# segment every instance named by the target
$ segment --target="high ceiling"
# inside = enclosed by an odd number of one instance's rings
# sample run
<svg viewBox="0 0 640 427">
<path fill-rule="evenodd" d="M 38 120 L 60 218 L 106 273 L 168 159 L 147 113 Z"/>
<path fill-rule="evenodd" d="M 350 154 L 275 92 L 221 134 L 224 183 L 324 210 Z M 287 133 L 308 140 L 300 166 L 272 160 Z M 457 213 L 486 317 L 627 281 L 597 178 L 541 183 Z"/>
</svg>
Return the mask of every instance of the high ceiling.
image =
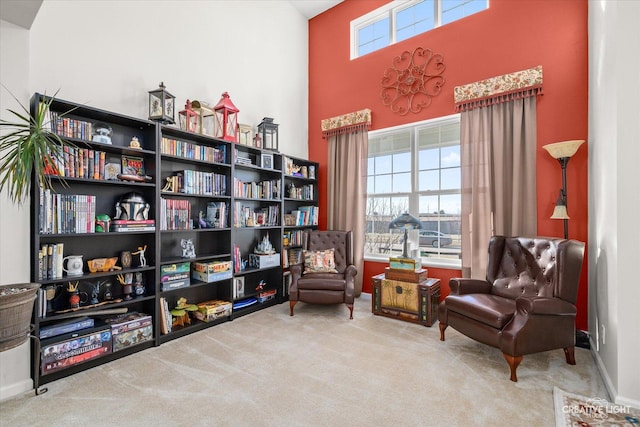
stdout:
<svg viewBox="0 0 640 427">
<path fill-rule="evenodd" d="M 43 0 L 0 0 L 0 19 L 28 29 L 30 28 Z M 304 16 L 308 19 L 310 19 L 334 6 L 343 0 L 289 0 L 292 5 Z"/>
</svg>

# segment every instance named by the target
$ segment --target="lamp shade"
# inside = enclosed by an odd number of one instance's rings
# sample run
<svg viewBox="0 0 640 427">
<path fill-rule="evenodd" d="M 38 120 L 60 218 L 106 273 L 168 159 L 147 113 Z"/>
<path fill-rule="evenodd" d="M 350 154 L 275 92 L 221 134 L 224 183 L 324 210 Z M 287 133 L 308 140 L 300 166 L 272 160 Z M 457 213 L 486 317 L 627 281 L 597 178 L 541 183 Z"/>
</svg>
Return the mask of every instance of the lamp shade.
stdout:
<svg viewBox="0 0 640 427">
<path fill-rule="evenodd" d="M 557 159 L 564 158 L 569 158 L 573 156 L 577 151 L 581 145 L 586 141 L 583 140 L 570 140 L 544 145 L 543 148 L 547 150 L 552 157 Z"/>
<path fill-rule="evenodd" d="M 405 212 L 391 221 L 389 225 L 389 229 L 419 229 L 423 228 L 422 223 L 420 220 Z"/>
<path fill-rule="evenodd" d="M 566 204 L 566 196 L 561 189 L 552 215 L 549 219 L 571 219 L 568 215 Z"/>
</svg>

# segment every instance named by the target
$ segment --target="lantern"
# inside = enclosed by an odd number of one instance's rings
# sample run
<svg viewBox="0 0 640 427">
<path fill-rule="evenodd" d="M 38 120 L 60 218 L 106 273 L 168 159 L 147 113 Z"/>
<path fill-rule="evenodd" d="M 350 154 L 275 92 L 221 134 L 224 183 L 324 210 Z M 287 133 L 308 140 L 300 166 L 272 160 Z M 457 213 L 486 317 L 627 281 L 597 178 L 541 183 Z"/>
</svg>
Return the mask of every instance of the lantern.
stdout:
<svg viewBox="0 0 640 427">
<path fill-rule="evenodd" d="M 175 124 L 175 116 L 174 103 L 175 97 L 165 90 L 166 89 L 163 82 L 161 82 L 158 89 L 149 92 L 149 120 L 158 121 L 167 124 Z"/>
<path fill-rule="evenodd" d="M 214 108 L 216 124 L 215 136 L 230 142 L 237 142 L 237 114 L 239 111 L 235 105 L 231 101 L 228 93 L 224 92 L 221 99 Z"/>
<path fill-rule="evenodd" d="M 238 142 L 241 144 L 251 146 L 253 145 L 253 129 L 251 125 L 239 124 L 238 127 Z"/>
<path fill-rule="evenodd" d="M 207 104 L 203 102 L 194 100 L 192 104 L 193 109 L 198 113 L 200 117 L 199 122 L 199 128 L 198 132 L 204 135 L 211 136 L 211 137 L 215 136 L 215 117 L 214 110 Z"/>
<path fill-rule="evenodd" d="M 261 135 L 263 148 L 269 150 L 278 151 L 278 124 L 273 123 L 273 118 L 265 117 L 262 122 L 258 126 L 258 133 Z"/>
<path fill-rule="evenodd" d="M 192 104 L 188 99 L 185 105 L 185 109 L 179 112 L 179 124 L 181 129 L 190 132 L 199 132 L 200 128 L 199 123 L 200 117 L 198 113 L 192 109 Z"/>
</svg>

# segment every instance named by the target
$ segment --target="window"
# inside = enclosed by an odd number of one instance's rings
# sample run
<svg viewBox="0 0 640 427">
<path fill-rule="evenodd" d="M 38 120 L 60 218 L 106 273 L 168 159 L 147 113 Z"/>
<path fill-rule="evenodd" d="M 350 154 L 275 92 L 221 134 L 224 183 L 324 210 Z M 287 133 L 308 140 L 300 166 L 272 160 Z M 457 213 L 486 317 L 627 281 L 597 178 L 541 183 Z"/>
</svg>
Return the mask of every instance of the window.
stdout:
<svg viewBox="0 0 640 427">
<path fill-rule="evenodd" d="M 370 259 L 401 255 L 403 247 L 403 233 L 389 231 L 389 222 L 405 211 L 422 221 L 423 229 L 409 232 L 409 247 L 417 250 L 425 263 L 433 262 L 453 264 L 459 266 L 461 250 L 461 189 L 460 132 L 459 114 L 447 117 L 395 128 L 369 132 L 369 139 L 365 249 L 365 256 Z"/>
<path fill-rule="evenodd" d="M 351 58 L 353 59 L 398 42 L 481 11 L 488 8 L 488 0 L 396 0 L 351 22 Z"/>
</svg>

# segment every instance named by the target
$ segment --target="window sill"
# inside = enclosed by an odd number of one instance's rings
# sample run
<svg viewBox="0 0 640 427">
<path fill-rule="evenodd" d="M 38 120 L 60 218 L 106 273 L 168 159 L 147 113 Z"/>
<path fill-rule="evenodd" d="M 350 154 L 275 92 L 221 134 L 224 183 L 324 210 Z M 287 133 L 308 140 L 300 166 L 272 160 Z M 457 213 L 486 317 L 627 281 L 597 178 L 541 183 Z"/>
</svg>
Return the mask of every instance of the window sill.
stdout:
<svg viewBox="0 0 640 427">
<path fill-rule="evenodd" d="M 457 270 L 461 270 L 461 261 L 452 259 L 451 260 L 443 259 L 439 259 L 435 260 L 432 258 L 422 258 L 422 266 L 429 268 L 437 268 Z M 375 256 L 369 255 L 364 257 L 364 260 L 368 262 L 375 262 L 389 264 L 389 256 L 381 256 L 379 257 Z"/>
</svg>

